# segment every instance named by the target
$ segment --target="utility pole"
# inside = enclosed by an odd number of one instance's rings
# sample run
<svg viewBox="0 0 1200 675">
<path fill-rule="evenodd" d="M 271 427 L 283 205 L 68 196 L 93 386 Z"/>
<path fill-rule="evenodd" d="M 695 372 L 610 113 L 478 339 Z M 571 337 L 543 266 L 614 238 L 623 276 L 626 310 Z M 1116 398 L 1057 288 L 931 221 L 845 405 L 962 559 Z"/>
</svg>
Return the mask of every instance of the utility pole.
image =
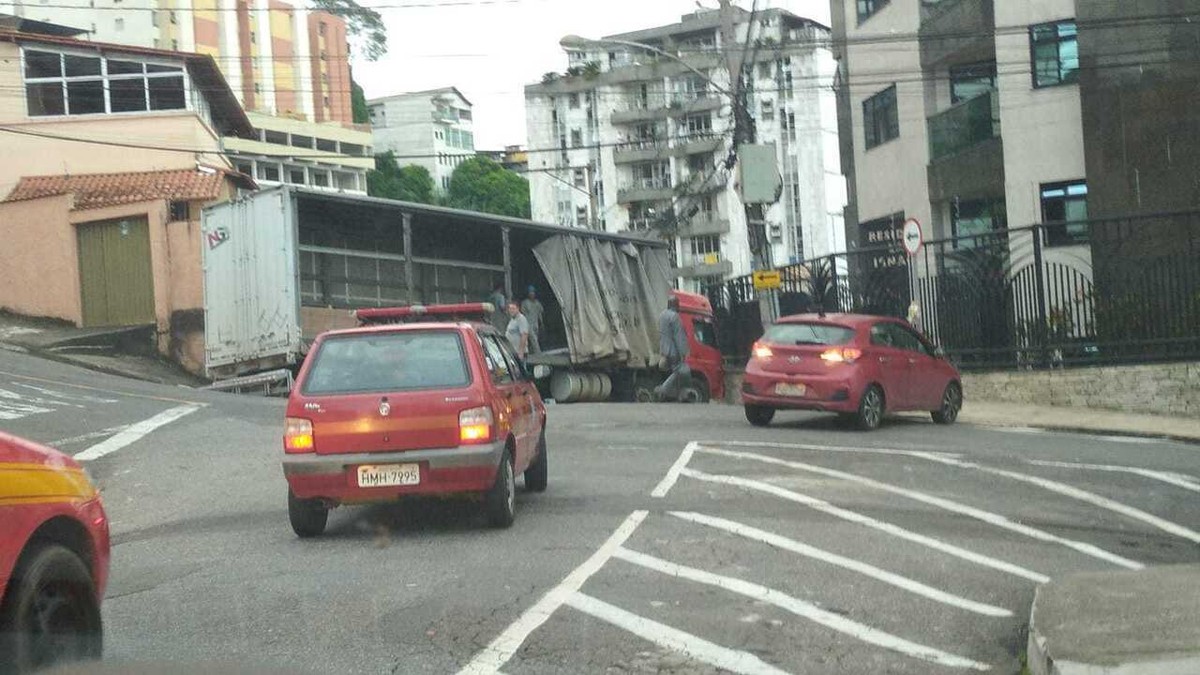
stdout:
<svg viewBox="0 0 1200 675">
<path fill-rule="evenodd" d="M 588 220 L 590 228 L 594 230 L 601 230 L 600 221 L 600 214 L 598 196 L 594 171 L 595 164 L 589 160 L 589 164 L 585 167 L 586 187 L 589 198 L 589 216 Z"/>
</svg>

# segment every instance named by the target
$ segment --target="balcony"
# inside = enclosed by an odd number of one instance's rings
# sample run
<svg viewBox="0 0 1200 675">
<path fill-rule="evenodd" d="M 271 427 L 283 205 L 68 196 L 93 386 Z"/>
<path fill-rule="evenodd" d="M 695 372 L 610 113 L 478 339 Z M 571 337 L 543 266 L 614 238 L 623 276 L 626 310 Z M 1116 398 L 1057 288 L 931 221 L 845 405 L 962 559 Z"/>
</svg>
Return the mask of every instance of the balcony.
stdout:
<svg viewBox="0 0 1200 675">
<path fill-rule="evenodd" d="M 630 124 L 660 120 L 668 118 L 668 109 L 665 101 L 660 97 L 648 100 L 636 100 L 632 102 L 623 110 L 615 110 L 611 116 L 611 121 L 614 125 L 619 124 Z"/>
<path fill-rule="evenodd" d="M 698 132 L 679 136 L 678 135 L 674 149 L 675 155 L 679 156 L 703 153 L 712 153 L 721 147 L 723 140 L 722 135 L 711 132 Z"/>
<path fill-rule="evenodd" d="M 995 18 L 993 0 L 942 0 L 936 3 L 925 0 L 922 4 L 922 19 L 919 31 L 922 67 L 927 68 L 938 64 L 951 62 L 964 63 L 995 60 Z"/>
<path fill-rule="evenodd" d="M 685 278 L 691 278 L 717 276 L 728 277 L 732 272 L 732 265 L 731 261 L 720 259 L 720 254 L 715 253 L 704 256 L 686 256 L 677 271 L 678 276 Z"/>
<path fill-rule="evenodd" d="M 678 237 L 688 237 L 725 234 L 730 232 L 730 221 L 717 213 L 712 213 L 699 213 L 691 218 L 689 222 L 679 228 Z"/>
<path fill-rule="evenodd" d="M 673 190 L 669 176 L 658 176 L 656 177 L 645 177 L 633 180 L 621 187 L 618 191 L 618 202 L 625 204 L 640 201 L 657 201 L 673 199 Z"/>
<path fill-rule="evenodd" d="M 998 93 L 993 91 L 961 103 L 928 119 L 928 129 L 931 163 L 960 152 L 985 141 L 1001 136 Z"/>
<path fill-rule="evenodd" d="M 712 173 L 706 171 L 693 173 L 683 176 L 679 182 L 681 193 L 702 194 L 721 190 L 725 188 L 728 182 L 727 173 L 719 171 Z"/>
<path fill-rule="evenodd" d="M 619 144 L 614 147 L 614 162 L 618 164 L 624 164 L 640 162 L 666 160 L 672 153 L 665 140 L 651 139 L 639 139 Z"/>
</svg>

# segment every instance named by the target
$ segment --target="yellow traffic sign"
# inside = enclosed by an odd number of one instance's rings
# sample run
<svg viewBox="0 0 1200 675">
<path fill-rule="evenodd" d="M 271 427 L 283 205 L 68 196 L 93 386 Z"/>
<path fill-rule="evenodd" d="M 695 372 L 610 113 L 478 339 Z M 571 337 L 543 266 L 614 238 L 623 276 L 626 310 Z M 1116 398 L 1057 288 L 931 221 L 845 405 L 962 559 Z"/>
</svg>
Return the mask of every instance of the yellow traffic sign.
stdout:
<svg viewBox="0 0 1200 675">
<path fill-rule="evenodd" d="M 781 273 L 776 270 L 760 270 L 753 273 L 753 281 L 755 290 L 775 290 L 781 288 Z"/>
</svg>

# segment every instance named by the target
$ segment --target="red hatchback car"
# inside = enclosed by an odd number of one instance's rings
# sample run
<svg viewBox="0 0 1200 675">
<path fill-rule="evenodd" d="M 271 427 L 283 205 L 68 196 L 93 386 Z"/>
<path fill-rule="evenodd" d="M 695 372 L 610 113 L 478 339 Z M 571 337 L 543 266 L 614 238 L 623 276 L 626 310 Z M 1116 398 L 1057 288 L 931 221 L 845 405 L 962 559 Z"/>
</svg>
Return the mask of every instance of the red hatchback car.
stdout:
<svg viewBox="0 0 1200 675">
<path fill-rule="evenodd" d="M 297 536 L 312 537 L 324 532 L 329 508 L 342 504 L 392 501 L 407 495 L 481 494 L 489 524 L 507 528 L 514 520 L 515 474 L 524 472 L 525 488 L 539 493 L 548 487 L 544 402 L 503 335 L 486 323 L 446 320 L 487 310 L 487 304 L 467 305 L 416 306 L 396 309 L 359 310 L 359 320 L 417 320 L 421 323 L 370 326 L 324 333 L 315 340 L 287 405 L 283 468 L 289 487 L 288 502 L 290 522 Z"/>
<path fill-rule="evenodd" d="M 56 663 L 100 658 L 102 645 L 101 603 L 108 575 L 110 552 L 108 521 L 98 493 L 76 461 L 56 450 L 0 432 L 0 673 L 30 672 Z"/>
<path fill-rule="evenodd" d="M 956 368 L 924 337 L 903 320 L 884 317 L 845 314 L 786 316 L 768 328 L 763 337 L 755 343 L 746 370 L 742 393 L 746 416 L 751 425 L 766 426 L 780 409 L 828 411 L 853 419 L 861 429 L 871 430 L 879 427 L 885 412 L 930 411 L 935 422 L 948 425 L 956 420 L 963 401 L 961 378 Z"/>
</svg>

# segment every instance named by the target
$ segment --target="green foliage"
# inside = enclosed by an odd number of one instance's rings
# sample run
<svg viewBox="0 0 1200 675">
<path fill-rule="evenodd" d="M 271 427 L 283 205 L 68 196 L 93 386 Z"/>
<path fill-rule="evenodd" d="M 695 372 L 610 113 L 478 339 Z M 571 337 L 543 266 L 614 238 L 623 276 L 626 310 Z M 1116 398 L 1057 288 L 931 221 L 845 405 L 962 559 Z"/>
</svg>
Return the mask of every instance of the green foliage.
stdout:
<svg viewBox="0 0 1200 675">
<path fill-rule="evenodd" d="M 541 79 L 542 84 L 550 84 L 556 81 L 561 77 L 559 73 L 551 71 L 544 73 Z"/>
<path fill-rule="evenodd" d="M 368 192 L 370 196 L 429 204 L 435 203 L 434 180 L 426 168 L 415 165 L 410 165 L 400 168 L 393 153 L 389 152 L 376 156 L 376 169 L 368 171 Z"/>
<path fill-rule="evenodd" d="M 453 172 L 445 201 L 448 206 L 462 209 L 522 218 L 529 218 L 531 213 L 529 183 L 525 178 L 484 157 L 475 157 L 462 162 Z"/>
<path fill-rule="evenodd" d="M 364 124 L 368 124 L 370 119 L 369 114 L 369 110 L 363 88 L 353 79 L 353 75 L 351 74 L 352 114 L 353 123 Z"/>
<path fill-rule="evenodd" d="M 345 19 L 348 34 L 358 39 L 361 56 L 369 61 L 376 61 L 386 53 L 388 48 L 386 30 L 382 17 L 378 11 L 361 5 L 355 0 L 313 0 L 312 4 L 314 8 Z"/>
</svg>

